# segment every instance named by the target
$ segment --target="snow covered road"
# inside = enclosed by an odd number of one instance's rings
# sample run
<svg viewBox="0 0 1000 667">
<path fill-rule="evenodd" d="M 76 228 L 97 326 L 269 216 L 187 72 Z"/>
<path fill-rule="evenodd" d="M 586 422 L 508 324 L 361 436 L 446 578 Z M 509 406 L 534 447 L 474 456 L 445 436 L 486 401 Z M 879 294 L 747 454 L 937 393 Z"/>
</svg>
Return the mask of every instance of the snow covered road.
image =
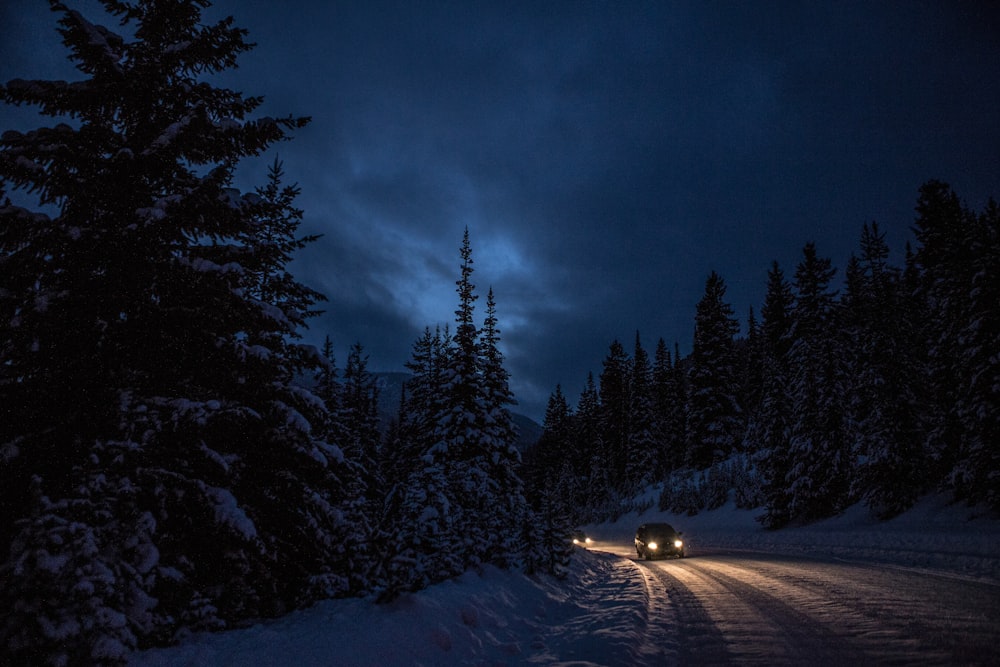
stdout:
<svg viewBox="0 0 1000 667">
<path fill-rule="evenodd" d="M 801 557 L 719 551 L 687 559 L 633 563 L 645 580 L 649 600 L 644 662 L 684 664 L 835 665 L 858 664 L 995 664 L 1000 658 L 994 651 L 1000 640 L 1000 585 L 904 569 Z M 595 545 L 634 560 L 635 554 L 619 544 Z"/>
</svg>

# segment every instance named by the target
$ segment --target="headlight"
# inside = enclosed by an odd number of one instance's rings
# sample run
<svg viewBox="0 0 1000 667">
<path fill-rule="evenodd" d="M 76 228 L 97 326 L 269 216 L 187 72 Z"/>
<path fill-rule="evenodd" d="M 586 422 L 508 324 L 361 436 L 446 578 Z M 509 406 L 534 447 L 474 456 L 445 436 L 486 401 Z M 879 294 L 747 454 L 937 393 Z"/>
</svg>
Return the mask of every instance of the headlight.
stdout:
<svg viewBox="0 0 1000 667">
<path fill-rule="evenodd" d="M 585 543 L 589 545 L 590 544 L 592 543 L 592 539 L 588 537 L 585 539 Z"/>
<path fill-rule="evenodd" d="M 655 550 L 659 547 L 658 546 L 656 542 L 650 542 L 647 547 L 651 550 Z"/>
<path fill-rule="evenodd" d="M 680 540 L 675 540 L 674 545 L 674 547 L 679 549 L 680 548 L 683 546 L 683 542 Z"/>
</svg>

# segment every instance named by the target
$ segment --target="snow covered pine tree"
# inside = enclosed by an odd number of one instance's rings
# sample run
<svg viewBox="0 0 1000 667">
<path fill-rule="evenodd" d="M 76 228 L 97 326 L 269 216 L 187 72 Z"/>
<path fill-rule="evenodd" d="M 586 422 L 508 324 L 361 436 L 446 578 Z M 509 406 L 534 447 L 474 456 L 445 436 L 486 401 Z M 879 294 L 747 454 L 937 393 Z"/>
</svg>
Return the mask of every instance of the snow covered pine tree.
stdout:
<svg viewBox="0 0 1000 667">
<path fill-rule="evenodd" d="M 416 374 L 407 384 L 408 399 L 401 410 L 399 435 L 391 453 L 394 482 L 388 505 L 397 542 L 387 546 L 386 563 L 387 580 L 382 599 L 390 599 L 402 591 L 417 589 L 486 563 L 508 568 L 521 559 L 519 541 L 527 511 L 522 482 L 516 471 L 520 458 L 513 445 L 516 437 L 507 406 L 512 399 L 498 343 L 499 333 L 491 289 L 483 331 L 479 331 L 474 322 L 474 291 L 471 249 L 466 229 L 461 250 L 461 278 L 457 282 L 459 299 L 454 336 L 431 335 L 429 328 L 414 345 L 412 361 L 406 365 Z"/>
<path fill-rule="evenodd" d="M 244 196 L 228 187 L 239 159 L 259 154 L 308 119 L 247 119 L 262 101 L 200 80 L 229 66 L 250 46 L 230 18 L 208 26 L 200 22 L 205 0 L 142 1 L 101 0 L 105 10 L 129 29 L 125 38 L 53 0 L 63 41 L 84 78 L 75 82 L 13 80 L 0 88 L 0 100 L 37 106 L 42 114 L 68 121 L 26 133 L 5 132 L 0 140 L 0 549 L 1 662 L 8 664 L 117 664 L 134 648 L 168 642 L 187 629 L 219 628 L 344 592 L 348 581 L 343 548 L 353 524 L 340 510 L 345 462 L 341 451 L 313 436 L 310 425 L 321 421 L 323 404 L 290 382 L 314 354 L 294 341 L 319 296 L 284 273 L 300 214 L 272 172 L 271 189 Z M 4 189 L 37 197 L 38 210 L 23 208 L 2 197 Z"/>
</svg>

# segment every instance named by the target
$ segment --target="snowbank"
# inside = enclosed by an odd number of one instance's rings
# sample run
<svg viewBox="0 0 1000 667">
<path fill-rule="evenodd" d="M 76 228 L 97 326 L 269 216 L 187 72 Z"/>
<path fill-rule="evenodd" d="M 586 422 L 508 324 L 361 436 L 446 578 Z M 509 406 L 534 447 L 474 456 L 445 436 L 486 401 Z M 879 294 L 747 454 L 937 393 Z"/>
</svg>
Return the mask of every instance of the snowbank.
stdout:
<svg viewBox="0 0 1000 667">
<path fill-rule="evenodd" d="M 367 600 L 326 601 L 306 610 L 248 628 L 221 633 L 195 635 L 180 646 L 136 653 L 129 664 L 155 666 L 205 665 L 222 666 L 334 665 L 345 666 L 539 664 L 628 664 L 646 610 L 645 591 L 630 562 L 606 554 L 581 552 L 575 559 L 565 582 L 546 577 L 533 577 L 487 568 L 381 606 Z"/>
</svg>

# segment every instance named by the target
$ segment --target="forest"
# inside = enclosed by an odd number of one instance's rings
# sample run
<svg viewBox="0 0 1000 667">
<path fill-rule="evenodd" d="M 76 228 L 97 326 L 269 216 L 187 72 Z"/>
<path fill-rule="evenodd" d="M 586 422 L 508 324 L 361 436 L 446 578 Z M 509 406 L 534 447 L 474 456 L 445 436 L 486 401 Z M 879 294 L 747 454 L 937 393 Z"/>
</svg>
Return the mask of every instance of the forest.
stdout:
<svg viewBox="0 0 1000 667">
<path fill-rule="evenodd" d="M 135 36 L 125 38 L 56 3 L 60 33 L 84 79 L 78 82 L 13 80 L 0 88 L 0 99 L 62 121 L 29 132 L 5 131 L 0 139 L 0 549 L 0 662 L 7 664 L 122 664 L 136 648 L 173 643 L 192 632 L 237 627 L 334 597 L 366 596 L 381 602 L 485 564 L 554 571 L 542 556 L 520 478 L 495 302 L 489 290 L 483 322 L 476 321 L 472 250 L 467 232 L 461 244 L 454 329 L 428 331 L 413 345 L 412 374 L 396 420 L 386 429 L 377 424 L 377 389 L 361 345 L 352 346 L 344 370 L 336 369 L 329 340 L 321 351 L 302 342 L 302 331 L 325 297 L 295 280 L 287 268 L 293 254 L 315 239 L 298 233 L 303 213 L 277 159 L 253 193 L 232 188 L 234 167 L 305 126 L 307 118 L 250 118 L 262 99 L 204 83 L 202 76 L 229 68 L 250 45 L 231 19 L 202 26 L 201 3 L 103 3 Z"/>
<path fill-rule="evenodd" d="M 915 247 L 907 246 L 903 267 L 891 265 L 885 236 L 874 221 L 862 227 L 858 252 L 850 258 L 841 283 L 831 261 L 808 242 L 790 279 L 775 261 L 768 273 L 765 299 L 757 317 L 751 308 L 743 337 L 722 277 L 712 271 L 696 309 L 692 353 L 683 358 L 659 339 L 651 360 L 637 332 L 631 357 L 619 340 L 612 342 L 596 383 L 591 372 L 573 410 L 560 386 L 550 395 L 541 441 L 528 458 L 535 473 L 548 479 L 557 511 L 580 523 L 607 519 L 631 509 L 630 500 L 650 484 L 663 483 L 659 509 L 693 513 L 722 506 L 731 496 L 739 507 L 762 508 L 761 523 L 769 529 L 826 518 L 862 501 L 879 519 L 896 516 L 929 491 L 945 491 L 961 501 L 1000 509 L 1000 235 L 1000 207 L 991 199 L 981 212 L 968 209 L 946 183 L 931 180 L 920 187 L 914 226 Z"/>
<path fill-rule="evenodd" d="M 736 495 L 737 503 L 762 507 L 769 528 L 819 518 L 862 499 L 881 517 L 899 512 L 928 490 L 947 487 L 960 500 L 1000 506 L 997 430 L 1000 213 L 995 203 L 973 212 L 943 183 L 929 182 L 920 190 L 915 246 L 902 268 L 890 266 L 883 236 L 874 223 L 863 229 L 860 255 L 848 265 L 841 293 L 830 262 L 808 244 L 791 281 L 774 265 L 758 323 L 752 315 L 744 338 L 725 296 L 725 283 L 713 272 L 696 311 L 694 351 L 685 359 L 660 341 L 651 360 L 637 335 L 631 356 L 615 341 L 597 382 L 590 376 L 574 410 L 557 387 L 549 403 L 543 437 L 523 458 L 517 450 L 497 306 L 490 288 L 480 316 L 468 229 L 459 246 L 454 323 L 425 331 L 414 344 L 396 419 L 378 423 L 377 387 L 359 343 L 338 370 L 330 341 L 321 349 L 302 343 L 303 332 L 325 298 L 289 273 L 291 258 L 316 238 L 298 232 L 304 215 L 277 159 L 251 193 L 233 188 L 236 166 L 291 137 L 309 118 L 254 118 L 262 99 L 210 84 L 203 77 L 229 69 L 252 46 L 231 18 L 204 26 L 199 2 L 101 2 L 128 29 L 119 34 L 54 1 L 61 37 L 83 78 L 77 82 L 12 80 L 0 87 L 0 101 L 33 107 L 56 124 L 0 135 L 0 607 L 0 663 L 20 665 L 123 664 L 135 649 L 174 643 L 193 632 L 232 629 L 334 597 L 360 596 L 383 602 L 487 564 L 559 577 L 570 559 L 569 531 L 575 524 L 613 515 L 648 484 L 665 482 L 661 504 L 693 512 Z"/>
</svg>

